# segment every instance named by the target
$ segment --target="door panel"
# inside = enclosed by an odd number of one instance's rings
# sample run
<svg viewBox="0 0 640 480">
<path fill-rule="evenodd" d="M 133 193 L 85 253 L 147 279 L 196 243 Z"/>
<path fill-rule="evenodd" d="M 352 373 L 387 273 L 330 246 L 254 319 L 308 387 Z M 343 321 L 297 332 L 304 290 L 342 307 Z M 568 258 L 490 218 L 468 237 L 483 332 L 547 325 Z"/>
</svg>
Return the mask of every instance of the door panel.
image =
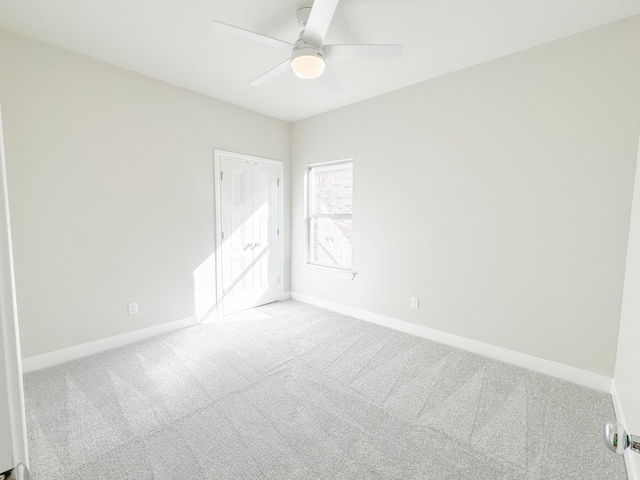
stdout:
<svg viewBox="0 0 640 480">
<path fill-rule="evenodd" d="M 254 305 L 260 305 L 278 300 L 279 252 L 278 232 L 279 216 L 278 168 L 270 165 L 254 164 L 253 168 L 254 224 L 254 298 Z"/>
<path fill-rule="evenodd" d="M 223 178 L 220 183 L 221 215 L 221 228 L 225 235 L 222 245 L 222 285 L 224 298 L 223 307 L 223 313 L 227 314 L 244 309 L 253 302 L 252 287 L 253 283 L 252 272 L 250 268 L 252 257 L 251 246 L 253 225 L 252 171 L 250 164 L 223 158 L 220 163 Z M 226 182 L 223 176 L 227 176 Z"/>
</svg>

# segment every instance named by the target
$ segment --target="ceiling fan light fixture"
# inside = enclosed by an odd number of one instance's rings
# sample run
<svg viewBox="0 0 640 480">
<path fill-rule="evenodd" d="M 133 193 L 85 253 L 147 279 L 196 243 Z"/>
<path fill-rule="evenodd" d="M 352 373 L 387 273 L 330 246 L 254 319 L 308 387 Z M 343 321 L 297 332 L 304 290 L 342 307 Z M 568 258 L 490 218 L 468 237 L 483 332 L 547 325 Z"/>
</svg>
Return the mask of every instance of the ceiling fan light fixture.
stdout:
<svg viewBox="0 0 640 480">
<path fill-rule="evenodd" d="M 291 62 L 291 67 L 296 76 L 303 79 L 315 79 L 321 76 L 326 66 L 323 53 L 321 49 L 313 47 L 305 47 L 294 50 Z"/>
</svg>

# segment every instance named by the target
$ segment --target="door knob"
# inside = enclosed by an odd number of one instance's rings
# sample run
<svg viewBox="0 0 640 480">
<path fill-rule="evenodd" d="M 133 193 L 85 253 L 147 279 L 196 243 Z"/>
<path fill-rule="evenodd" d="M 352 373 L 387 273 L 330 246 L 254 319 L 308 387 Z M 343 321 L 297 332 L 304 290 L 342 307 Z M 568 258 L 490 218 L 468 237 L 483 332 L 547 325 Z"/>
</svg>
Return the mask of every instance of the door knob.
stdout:
<svg viewBox="0 0 640 480">
<path fill-rule="evenodd" d="M 621 424 L 616 422 L 606 422 L 604 425 L 603 433 L 606 446 L 612 451 L 617 454 L 623 454 L 628 448 L 637 453 L 640 453 L 640 437 L 633 435 L 629 435 Z"/>
</svg>

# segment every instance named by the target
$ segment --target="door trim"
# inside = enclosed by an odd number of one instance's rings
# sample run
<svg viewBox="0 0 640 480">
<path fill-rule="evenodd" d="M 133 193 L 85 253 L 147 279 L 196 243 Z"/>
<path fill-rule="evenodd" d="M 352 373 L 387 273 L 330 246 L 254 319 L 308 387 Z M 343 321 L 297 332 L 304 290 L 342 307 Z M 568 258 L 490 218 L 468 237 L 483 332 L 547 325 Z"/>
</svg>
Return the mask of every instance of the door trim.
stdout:
<svg viewBox="0 0 640 480">
<path fill-rule="evenodd" d="M 636 465 L 640 465 L 640 463 L 636 458 L 637 454 L 627 448 L 623 456 L 628 475 L 629 480 L 639 480 L 638 469 Z M 611 394 L 614 410 L 616 420 L 625 426 L 628 425 L 626 420 L 622 404 L 621 399 L 616 388 L 615 380 L 612 380 L 611 385 Z"/>
<path fill-rule="evenodd" d="M 215 218 L 215 254 L 216 276 L 216 305 L 215 310 L 217 318 L 221 318 L 223 313 L 222 310 L 223 292 L 222 287 L 222 256 L 221 219 L 220 210 L 221 206 L 220 187 L 220 161 L 222 157 L 226 157 L 235 160 L 258 164 L 273 166 L 277 167 L 278 171 L 278 178 L 281 183 L 278 190 L 279 213 L 278 218 L 279 221 L 277 227 L 281 233 L 278 237 L 279 265 L 278 264 L 280 281 L 278 285 L 278 297 L 282 299 L 284 292 L 284 244 L 283 240 L 284 234 L 284 205 L 284 187 L 283 183 L 284 163 L 281 161 L 221 150 L 215 148 L 214 153 L 214 182 L 215 204 L 214 214 Z"/>
</svg>

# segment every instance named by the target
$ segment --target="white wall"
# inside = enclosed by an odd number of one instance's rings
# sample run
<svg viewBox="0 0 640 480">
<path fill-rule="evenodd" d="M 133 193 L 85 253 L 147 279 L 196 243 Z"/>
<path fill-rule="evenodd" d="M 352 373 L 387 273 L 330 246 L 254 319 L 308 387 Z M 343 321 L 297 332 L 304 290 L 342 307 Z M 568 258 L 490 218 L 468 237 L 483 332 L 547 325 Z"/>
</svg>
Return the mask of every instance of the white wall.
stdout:
<svg viewBox="0 0 640 480">
<path fill-rule="evenodd" d="M 623 422 L 630 433 L 640 436 L 640 372 L 639 368 L 640 348 L 640 169 L 636 169 L 635 181 L 626 266 L 623 299 L 614 378 L 614 383 L 618 401 L 624 417 L 617 419 Z M 640 474 L 640 455 L 631 452 L 628 459 L 635 462 L 635 471 Z"/>
<path fill-rule="evenodd" d="M 292 128 L 292 291 L 401 319 L 607 376 L 613 375 L 621 301 L 633 181 L 640 126 L 640 17 L 635 17 L 299 122 Z M 302 266 L 304 241 L 303 180 L 306 164 L 355 157 L 353 262 L 358 275 L 352 283 L 307 272 Z M 420 310 L 410 310 L 409 296 L 421 297 Z"/>
<path fill-rule="evenodd" d="M 39 42 L 0 31 L 0 100 L 4 111 L 6 151 L 11 212 L 13 222 L 18 304 L 24 358 L 195 315 L 194 270 L 199 284 L 214 288 L 208 281 L 212 278 L 214 239 L 213 148 L 217 148 L 285 161 L 285 177 L 289 176 L 290 124 L 282 122 Z M 139 302 L 140 315 L 127 316 L 127 302 Z M 285 290 L 289 289 L 289 277 L 285 272 Z M 287 191 L 284 210 L 289 209 Z"/>
</svg>

